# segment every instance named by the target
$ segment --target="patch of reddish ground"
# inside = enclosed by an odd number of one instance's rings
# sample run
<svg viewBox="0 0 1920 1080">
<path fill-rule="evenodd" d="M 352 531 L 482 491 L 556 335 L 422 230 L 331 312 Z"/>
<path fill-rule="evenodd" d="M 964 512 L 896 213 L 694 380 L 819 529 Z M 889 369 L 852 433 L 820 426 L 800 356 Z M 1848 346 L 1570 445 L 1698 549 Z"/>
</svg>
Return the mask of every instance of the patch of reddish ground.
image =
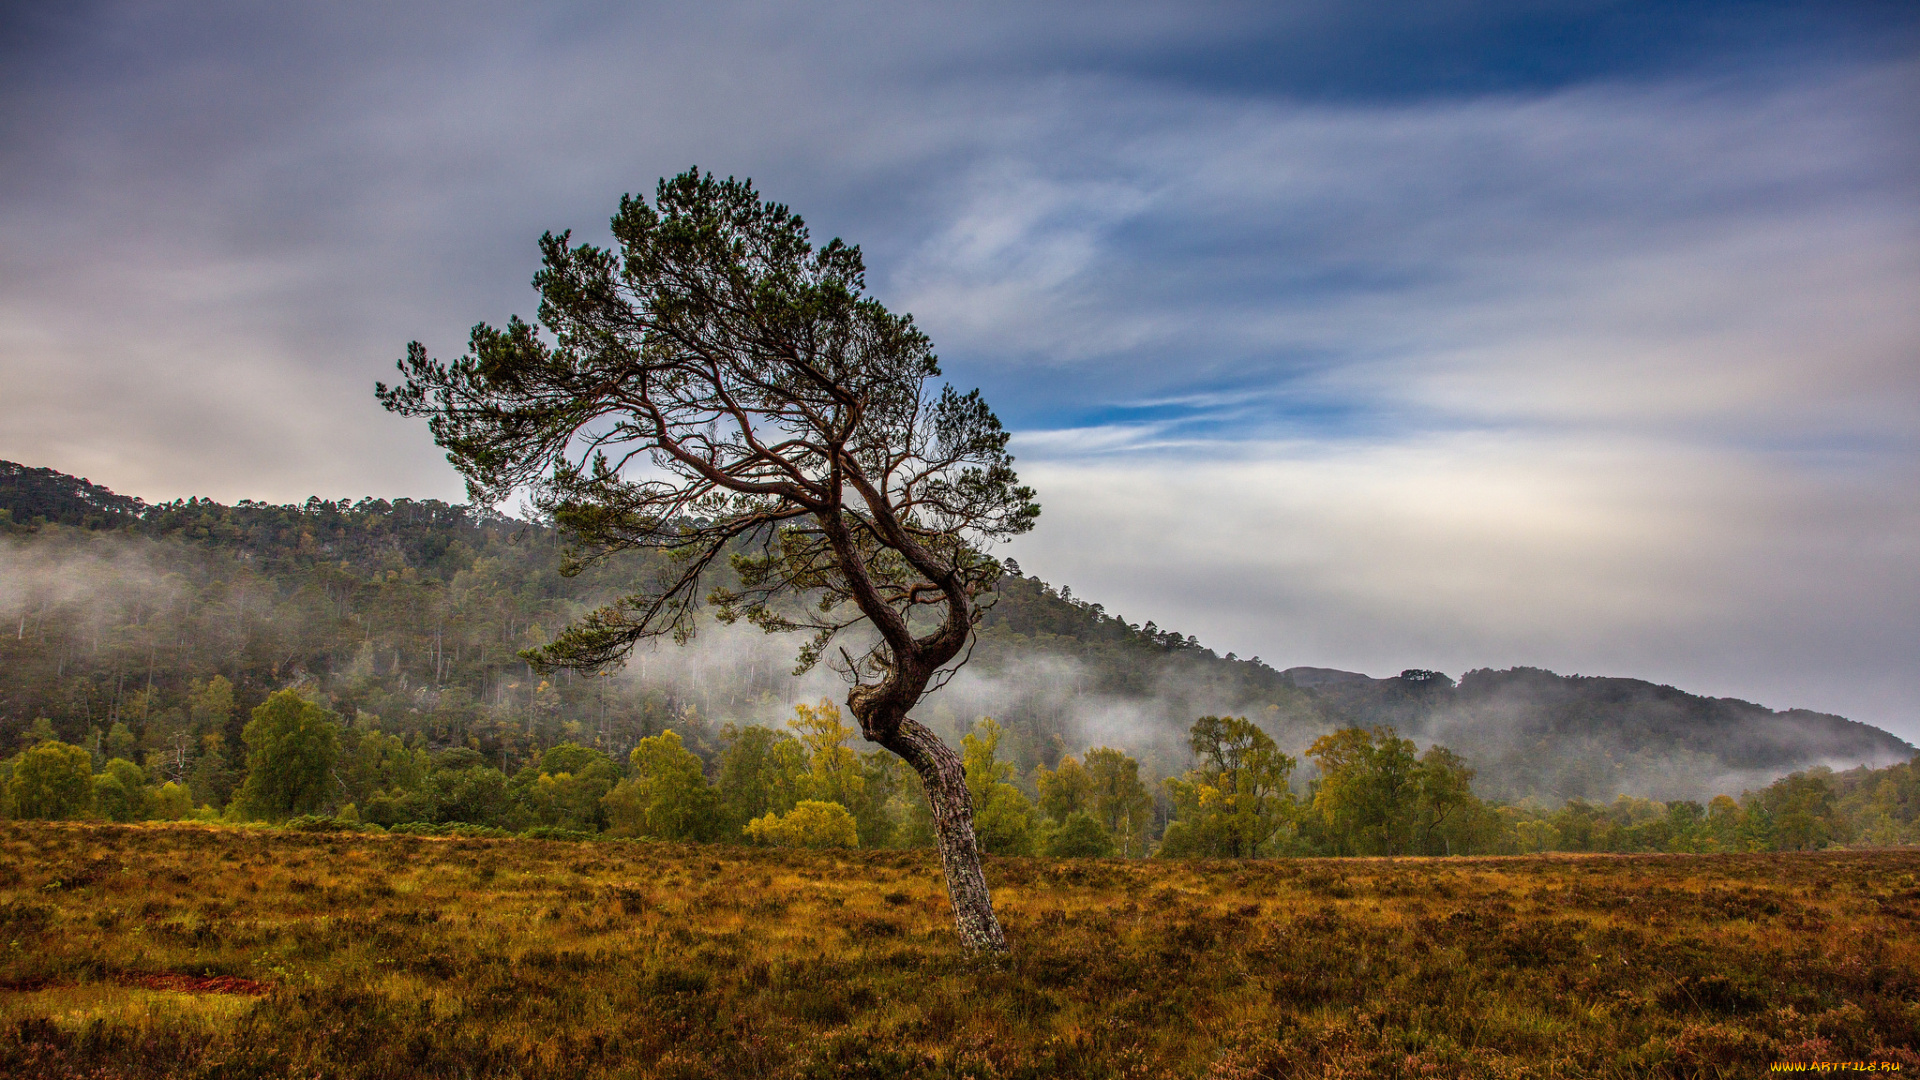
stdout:
<svg viewBox="0 0 1920 1080">
<path fill-rule="evenodd" d="M 168 974 L 116 973 L 107 977 L 110 982 L 160 991 L 207 994 L 264 995 L 272 992 L 269 984 L 234 976 L 195 976 Z M 78 985 L 77 981 L 40 978 L 0 980 L 0 991 L 27 992 Z"/>
<path fill-rule="evenodd" d="M 189 993 L 202 993 L 252 995 L 256 996 L 268 994 L 272 987 L 258 981 L 232 976 L 138 975 L 127 974 L 117 977 L 115 981 L 148 989 Z"/>
</svg>

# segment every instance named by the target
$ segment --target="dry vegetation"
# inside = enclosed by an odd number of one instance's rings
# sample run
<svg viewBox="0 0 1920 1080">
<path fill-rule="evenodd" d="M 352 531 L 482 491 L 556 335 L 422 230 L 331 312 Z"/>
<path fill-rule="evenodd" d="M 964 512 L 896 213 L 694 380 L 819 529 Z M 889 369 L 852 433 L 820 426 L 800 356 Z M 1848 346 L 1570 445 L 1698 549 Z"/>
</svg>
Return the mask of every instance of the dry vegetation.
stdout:
<svg viewBox="0 0 1920 1080">
<path fill-rule="evenodd" d="M 1920 1070 L 1920 851 L 1720 856 L 1557 856 L 1501 859 L 1164 862 L 995 860 L 987 870 L 1016 952 L 1008 961 L 973 961 L 959 954 L 931 852 L 818 854 L 648 843 L 418 838 L 175 825 L 0 824 L 0 1076 L 407 1077 L 1754 1076 L 1776 1061 L 1878 1060 Z"/>
</svg>

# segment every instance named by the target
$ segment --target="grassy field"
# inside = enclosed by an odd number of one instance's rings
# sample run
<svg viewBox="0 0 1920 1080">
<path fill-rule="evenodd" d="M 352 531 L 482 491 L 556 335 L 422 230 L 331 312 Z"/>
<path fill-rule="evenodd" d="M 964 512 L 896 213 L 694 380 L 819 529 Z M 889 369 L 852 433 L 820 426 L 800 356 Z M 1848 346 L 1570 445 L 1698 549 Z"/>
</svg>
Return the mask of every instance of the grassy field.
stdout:
<svg viewBox="0 0 1920 1080">
<path fill-rule="evenodd" d="M 675 845 L 325 834 L 177 825 L 111 826 L 2 823 L 0 835 L 0 1075 L 276 1077 L 1008 1077 L 1759 1076 L 1777 1062 L 1886 1062 L 1920 1072 L 1920 851 L 1747 856 L 1566 856 L 1500 859 L 1177 862 L 994 860 L 987 869 L 1015 954 L 997 962 L 959 954 L 931 852 L 819 854 Z"/>
</svg>

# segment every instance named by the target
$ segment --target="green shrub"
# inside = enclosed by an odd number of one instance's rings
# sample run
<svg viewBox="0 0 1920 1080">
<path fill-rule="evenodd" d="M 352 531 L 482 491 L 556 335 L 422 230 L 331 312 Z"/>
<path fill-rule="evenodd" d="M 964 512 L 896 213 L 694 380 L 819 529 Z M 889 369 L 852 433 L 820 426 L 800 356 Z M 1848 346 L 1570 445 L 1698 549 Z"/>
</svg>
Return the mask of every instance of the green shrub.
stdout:
<svg viewBox="0 0 1920 1080">
<path fill-rule="evenodd" d="M 785 815 L 768 814 L 749 823 L 744 830 L 755 842 L 780 847 L 814 848 L 853 848 L 858 846 L 857 825 L 851 813 L 839 803 L 805 800 Z"/>
<path fill-rule="evenodd" d="M 186 785 L 170 780 L 150 793 L 151 816 L 160 820 L 180 820 L 190 817 L 194 810 L 190 789 Z"/>
<path fill-rule="evenodd" d="M 292 831 L 322 833 L 363 831 L 372 829 L 377 827 L 326 815 L 303 815 L 285 821 L 282 827 Z"/>
<path fill-rule="evenodd" d="M 1093 816 L 1085 811 L 1073 811 L 1046 840 L 1046 855 L 1058 858 L 1109 857 L 1115 852 L 1113 839 Z"/>
<path fill-rule="evenodd" d="M 542 825 L 532 827 L 522 831 L 520 836 L 531 839 L 575 841 L 591 841 L 601 839 L 599 834 L 557 826 Z"/>
<path fill-rule="evenodd" d="M 509 837 L 515 834 L 503 828 L 461 822 L 449 823 L 407 822 L 389 826 L 386 831 L 393 834 L 423 836 L 491 837 Z"/>
</svg>

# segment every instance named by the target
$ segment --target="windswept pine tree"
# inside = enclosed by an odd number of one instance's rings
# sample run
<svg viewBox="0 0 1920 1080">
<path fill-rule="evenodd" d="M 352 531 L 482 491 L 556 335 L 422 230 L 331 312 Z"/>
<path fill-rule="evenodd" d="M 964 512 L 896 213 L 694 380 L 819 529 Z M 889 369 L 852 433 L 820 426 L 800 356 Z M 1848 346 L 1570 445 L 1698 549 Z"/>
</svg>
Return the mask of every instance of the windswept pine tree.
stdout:
<svg viewBox="0 0 1920 1080">
<path fill-rule="evenodd" d="M 611 223 L 618 249 L 569 244 L 568 234 L 542 238 L 539 327 L 513 318 L 504 329 L 478 325 L 466 357 L 445 365 L 410 344 L 400 386 L 378 388 L 382 402 L 399 413 L 424 417 L 482 506 L 522 488 L 575 543 L 569 571 L 627 550 L 660 553 L 656 574 L 627 596 L 569 624 L 553 641 L 524 654 L 542 666 L 591 671 L 625 660 L 639 642 L 662 636 L 690 639 L 703 597 L 728 621 L 742 618 L 769 632 L 806 631 L 799 666 L 830 662 L 854 683 L 845 701 L 867 739 L 898 755 L 917 771 L 930 802 L 957 929 L 969 949 L 1005 951 L 981 869 L 961 758 L 911 712 L 966 660 L 982 597 L 1003 574 L 987 546 L 1031 529 L 1039 508 L 1013 471 L 1005 430 L 980 396 L 935 383 L 941 374 L 927 336 L 866 294 L 861 251 L 835 240 L 815 250 L 802 219 L 741 183 L 691 171 L 660 183 L 654 204 L 628 195 Z M 712 588 L 708 568 L 731 563 L 738 586 Z M 870 635 L 849 649 L 835 642 L 855 627 Z"/>
</svg>

